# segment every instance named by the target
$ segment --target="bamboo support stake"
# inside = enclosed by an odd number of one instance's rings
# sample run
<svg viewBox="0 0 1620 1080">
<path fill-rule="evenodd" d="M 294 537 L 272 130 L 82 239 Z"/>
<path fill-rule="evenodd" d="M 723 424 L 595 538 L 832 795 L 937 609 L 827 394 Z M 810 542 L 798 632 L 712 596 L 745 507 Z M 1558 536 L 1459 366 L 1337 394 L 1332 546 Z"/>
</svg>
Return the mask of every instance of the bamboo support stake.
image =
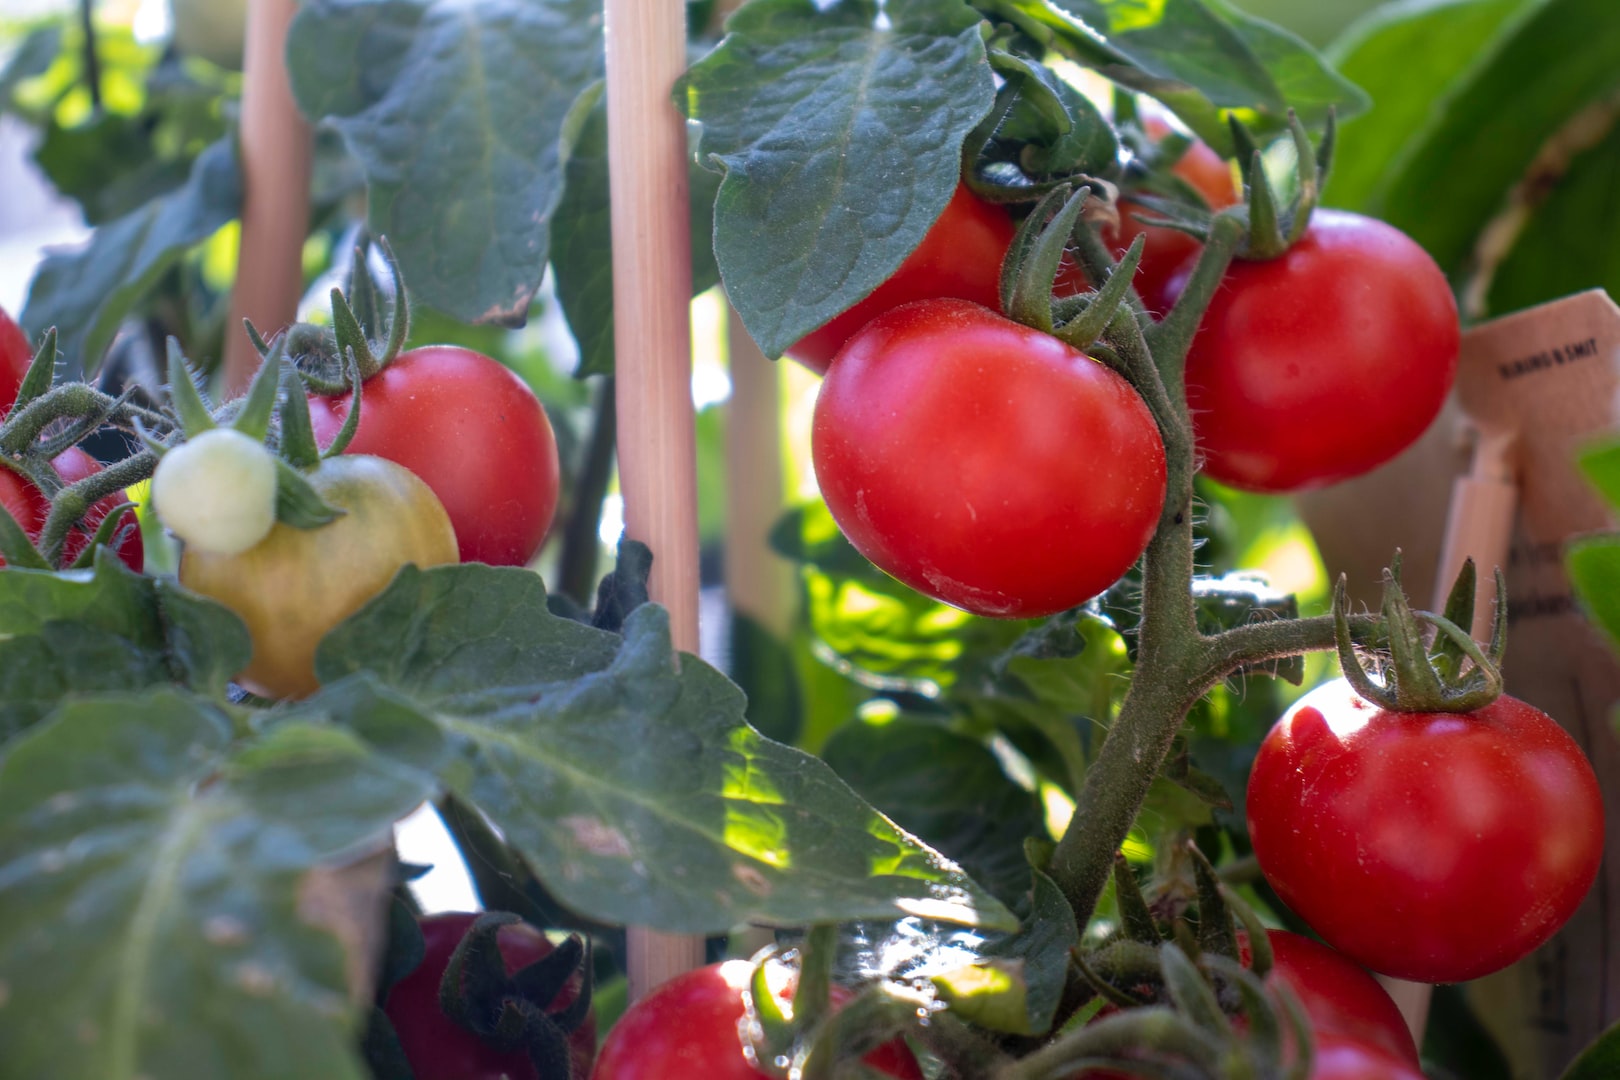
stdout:
<svg viewBox="0 0 1620 1080">
<path fill-rule="evenodd" d="M 680 651 L 698 651 L 698 549 L 695 423 L 691 393 L 690 318 L 690 236 L 685 122 L 671 102 L 669 93 L 686 66 L 685 5 L 671 0 L 605 0 L 607 94 L 620 480 L 628 535 L 649 545 L 655 556 L 650 586 L 652 597 L 670 611 L 674 643 Z M 702 964 L 704 940 L 630 928 L 628 955 L 631 998 L 637 999 L 668 978 Z"/>
<path fill-rule="evenodd" d="M 303 287 L 302 250 L 308 227 L 313 136 L 294 101 L 285 62 L 286 32 L 298 9 L 298 0 L 249 0 L 244 51 L 244 84 L 241 111 L 240 154 L 245 184 L 237 274 L 225 340 L 224 387 L 227 398 L 243 392 L 259 365 L 259 357 L 241 326 L 246 317 L 268 336 L 294 322 Z"/>
<path fill-rule="evenodd" d="M 792 568 L 770 550 L 768 536 L 783 508 L 784 483 L 780 417 L 781 405 L 778 365 L 766 358 L 748 333 L 736 311 L 728 308 L 728 354 L 732 391 L 727 413 L 727 508 L 725 570 L 727 597 L 733 610 L 754 620 L 778 639 L 788 637 L 793 604 Z"/>
</svg>

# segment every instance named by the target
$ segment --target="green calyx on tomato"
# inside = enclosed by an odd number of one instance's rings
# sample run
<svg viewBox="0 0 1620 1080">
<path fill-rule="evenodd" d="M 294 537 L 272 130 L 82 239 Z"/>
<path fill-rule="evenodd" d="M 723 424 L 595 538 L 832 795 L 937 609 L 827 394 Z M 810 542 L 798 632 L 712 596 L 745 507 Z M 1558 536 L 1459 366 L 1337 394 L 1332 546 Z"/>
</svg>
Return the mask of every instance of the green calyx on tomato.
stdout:
<svg viewBox="0 0 1620 1080">
<path fill-rule="evenodd" d="M 586 1080 L 596 1051 L 589 950 L 574 936 L 557 945 L 517 916 L 502 912 L 438 914 L 418 920 L 425 948 L 420 964 L 388 990 L 384 1011 L 416 1080 Z"/>
<path fill-rule="evenodd" d="M 393 278 L 394 305 L 389 313 L 360 251 L 356 253 L 347 294 L 333 290 L 333 330 L 299 325 L 283 338 L 303 377 L 314 435 L 329 453 L 371 454 L 400 464 L 422 479 L 444 506 L 455 529 L 460 562 L 526 566 L 539 553 L 553 522 L 561 486 L 560 460 L 554 432 L 541 402 L 517 374 L 488 356 L 460 346 L 430 345 L 403 350 L 409 331 L 408 303 L 397 263 L 384 240 L 383 247 Z M 341 378 L 345 364 L 352 364 L 359 380 Z M 384 328 L 387 340 L 373 342 L 367 335 Z"/>
</svg>

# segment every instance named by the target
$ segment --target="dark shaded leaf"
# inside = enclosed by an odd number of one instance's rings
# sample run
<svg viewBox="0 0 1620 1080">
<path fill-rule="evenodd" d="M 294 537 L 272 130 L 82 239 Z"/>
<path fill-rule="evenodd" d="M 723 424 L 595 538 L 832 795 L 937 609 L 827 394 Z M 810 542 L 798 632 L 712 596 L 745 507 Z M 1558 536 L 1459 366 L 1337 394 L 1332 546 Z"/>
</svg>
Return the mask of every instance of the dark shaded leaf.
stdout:
<svg viewBox="0 0 1620 1080">
<path fill-rule="evenodd" d="M 82 250 L 49 254 L 35 274 L 19 321 L 34 340 L 52 325 L 59 329 L 59 345 L 69 373 L 95 373 L 122 320 L 184 254 L 238 215 L 241 199 L 241 182 L 234 137 L 211 144 L 197 159 L 184 186 L 115 221 L 98 228 Z"/>
<path fill-rule="evenodd" d="M 389 239 L 417 299 L 464 321 L 522 324 L 543 274 L 569 150 L 603 73 L 600 0 L 307 0 L 289 31 L 288 60 L 294 92 L 305 114 L 336 126 L 365 171 L 369 185 L 369 229 Z"/>
</svg>

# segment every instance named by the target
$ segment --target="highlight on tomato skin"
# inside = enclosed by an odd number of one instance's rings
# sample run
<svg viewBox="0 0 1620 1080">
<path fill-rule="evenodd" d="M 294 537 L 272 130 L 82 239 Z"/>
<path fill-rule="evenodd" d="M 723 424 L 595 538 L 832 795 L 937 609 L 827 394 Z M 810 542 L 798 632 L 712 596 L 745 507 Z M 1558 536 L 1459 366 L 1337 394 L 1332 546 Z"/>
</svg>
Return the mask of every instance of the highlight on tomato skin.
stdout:
<svg viewBox="0 0 1620 1080">
<path fill-rule="evenodd" d="M 1427 983 L 1462 982 L 1497 971 L 1529 954 L 1568 920 L 1594 883 L 1603 854 L 1604 822 L 1601 792 L 1591 766 L 1571 736 L 1544 713 L 1506 694 L 1468 714 L 1392 712 L 1363 701 L 1342 678 L 1323 685 L 1296 703 L 1267 735 L 1256 758 L 1248 790 L 1247 811 L 1254 850 L 1263 874 L 1284 902 L 1332 947 L 1377 973 Z"/>
<path fill-rule="evenodd" d="M 1344 211 L 1317 209 L 1303 238 L 1275 260 L 1234 260 L 1201 321 L 1186 361 L 1187 396 L 1206 475 L 1231 487 L 1265 493 L 1291 493 L 1351 479 L 1384 464 L 1416 441 L 1437 417 L 1455 381 L 1460 343 L 1458 314 L 1449 281 L 1419 244 L 1387 223 Z M 1170 303 L 1183 291 L 1192 268 L 1185 264 L 1166 287 Z"/>
<path fill-rule="evenodd" d="M 819 374 L 825 374 L 839 348 L 873 318 L 900 305 L 925 299 L 948 298 L 967 300 L 1000 311 L 999 287 L 1002 265 L 1017 228 L 1006 209 L 976 197 L 966 186 L 959 183 L 946 207 L 920 243 L 887 280 L 865 298 L 797 342 L 786 354 Z"/>
<path fill-rule="evenodd" d="M 1136 391 L 1115 371 L 1053 337 L 964 300 L 935 300 L 906 305 L 877 318 L 845 345 L 821 386 L 812 424 L 812 456 L 818 483 L 832 515 L 852 544 L 879 568 L 926 595 L 978 615 L 1027 619 L 1063 611 L 1096 596 L 1120 578 L 1142 554 L 1158 522 L 1165 496 L 1166 467 L 1163 443 L 1152 416 Z"/>
</svg>

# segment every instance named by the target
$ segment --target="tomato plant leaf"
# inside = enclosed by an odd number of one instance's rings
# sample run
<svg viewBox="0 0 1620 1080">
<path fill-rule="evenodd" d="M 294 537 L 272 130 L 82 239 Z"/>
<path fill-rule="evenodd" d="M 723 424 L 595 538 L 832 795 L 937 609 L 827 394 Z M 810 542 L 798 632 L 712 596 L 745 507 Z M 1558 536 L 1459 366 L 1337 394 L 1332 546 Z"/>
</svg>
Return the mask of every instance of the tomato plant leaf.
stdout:
<svg viewBox="0 0 1620 1080">
<path fill-rule="evenodd" d="M 94 374 L 123 319 L 181 256 L 238 216 L 241 198 L 241 181 L 234 136 L 212 144 L 197 157 L 185 185 L 96 230 L 84 248 L 47 255 L 35 275 L 19 321 L 34 340 L 52 325 L 59 330 L 59 347 L 70 373 Z"/>
<path fill-rule="evenodd" d="M 1010 779 L 993 753 L 980 740 L 955 733 L 938 721 L 904 716 L 856 719 L 837 731 L 822 750 L 823 759 L 865 799 L 900 825 L 954 860 L 1006 903 L 1012 904 L 1030 890 L 1030 870 L 1022 852 L 1025 838 L 1045 833 L 1044 811 L 1036 794 Z"/>
<path fill-rule="evenodd" d="M 223 696 L 227 679 L 246 664 L 251 649 L 245 627 L 233 613 L 166 580 L 136 575 L 104 549 L 98 553 L 93 575 L 8 569 L 0 574 L 0 741 L 38 722 L 69 694 L 139 689 L 176 683 L 213 696 Z"/>
<path fill-rule="evenodd" d="M 614 355 L 611 227 L 605 109 L 599 102 L 587 118 L 566 167 L 566 187 L 556 215 L 551 248 L 551 261 L 557 294 L 580 353 L 576 377 L 614 373 Z M 701 293 L 720 281 L 712 244 L 714 202 L 721 177 L 693 162 L 689 170 L 689 197 L 692 244 L 692 294 Z"/>
<path fill-rule="evenodd" d="M 727 38 L 677 84 L 676 99 L 702 127 L 701 153 L 725 170 L 715 208 L 714 251 L 731 299 L 765 354 L 778 357 L 803 336 L 870 293 L 918 246 L 959 183 L 963 139 L 990 110 L 994 90 L 976 13 L 958 0 L 892 0 L 880 10 L 875 0 L 840 0 L 820 6 L 809 0 L 754 0 L 730 18 Z"/>
<path fill-rule="evenodd" d="M 355 916 L 377 924 L 386 898 L 386 874 L 376 872 L 367 886 L 335 869 L 388 845 L 391 824 L 429 794 L 423 776 L 369 753 L 361 741 L 345 733 L 283 727 L 236 748 L 228 716 L 180 691 L 168 687 L 145 694 L 76 698 L 11 746 L 0 772 L 0 982 L 27 1009 L 0 1009 L 0 1077 L 113 1080 L 176 1075 L 198 1080 L 262 1080 L 291 1076 L 361 1080 L 354 1044 L 372 958 L 363 941 L 329 933 L 332 912 L 352 903 Z"/>
<path fill-rule="evenodd" d="M 1326 195 L 1330 205 L 1363 210 L 1377 203 L 1386 181 L 1396 175 L 1400 158 L 1421 143 L 1427 129 L 1442 108 L 1444 96 L 1489 49 L 1491 41 L 1514 13 L 1525 8 L 1523 0 L 1428 0 L 1418 3 L 1383 5 L 1347 30 L 1327 51 L 1339 70 L 1368 92 L 1376 104 L 1371 110 L 1341 127 Z M 1430 211 L 1443 214 L 1447 208 L 1436 205 Z M 1416 55 L 1423 58 L 1421 65 L 1411 62 Z"/>
<path fill-rule="evenodd" d="M 525 570 L 467 566 L 402 571 L 389 590 L 324 641 L 316 662 L 324 681 L 363 671 L 292 711 L 346 723 L 380 709 L 415 708 L 438 725 L 450 749 L 439 779 L 463 800 L 489 816 L 560 901 L 592 917 L 686 933 L 718 931 L 743 921 L 790 925 L 914 914 L 972 925 L 1012 926 L 1012 914 L 957 867 L 869 807 L 820 760 L 766 739 L 744 723 L 745 700 L 738 689 L 700 659 L 673 653 L 665 610 L 647 603 L 628 614 L 621 638 L 548 613 L 540 580 Z M 430 746 L 414 747 L 413 762 L 426 760 Z"/>
<path fill-rule="evenodd" d="M 934 977 L 932 981 L 956 1013 L 986 1028 L 1015 1034 L 1038 1035 L 1051 1030 L 1068 976 L 1070 950 L 1080 943 L 1079 929 L 1071 908 L 1054 882 L 1042 872 L 1034 871 L 1029 910 L 1020 931 L 991 937 L 979 950 L 983 959 L 978 963 Z"/>
<path fill-rule="evenodd" d="M 1620 233 L 1620 201 L 1614 198 L 1616 176 L 1620 174 L 1620 99 L 1611 99 L 1595 106 L 1585 114 L 1608 128 L 1605 136 L 1594 145 L 1582 149 L 1567 162 L 1555 187 L 1542 190 L 1547 198 L 1534 206 L 1513 247 L 1498 267 L 1488 295 L 1487 309 L 1492 312 L 1509 312 L 1593 288 L 1604 288 L 1611 296 L 1620 295 L 1620 248 L 1611 239 Z"/>
<path fill-rule="evenodd" d="M 306 115 L 334 125 L 365 170 L 369 186 L 369 228 L 389 239 L 417 299 L 466 322 L 523 323 L 547 262 L 551 224 L 562 193 L 567 156 L 602 72 L 600 0 L 397 0 L 383 5 L 365 0 L 307 0 L 290 28 L 287 54 L 294 93 Z"/>
<path fill-rule="evenodd" d="M 1221 109 L 1239 110 L 1250 125 L 1264 132 L 1285 127 L 1287 109 L 1292 106 L 1308 124 L 1319 125 L 1332 105 L 1342 119 L 1365 110 L 1368 98 L 1296 36 L 1219 0 L 1168 0 L 1148 6 L 1135 0 L 980 0 L 986 11 L 1014 13 L 1045 28 L 1067 54 L 1128 88 L 1150 94 L 1167 104 L 1206 142 L 1224 153 L 1231 150 L 1231 135 Z"/>
<path fill-rule="evenodd" d="M 1582 109 L 1613 93 L 1615 69 L 1620 68 L 1620 7 L 1602 0 L 1545 0 L 1505 23 L 1503 31 L 1491 40 L 1488 52 L 1468 67 L 1460 83 L 1452 83 L 1434 104 L 1432 120 L 1399 156 L 1381 193 L 1369 199 L 1366 207 L 1420 242 L 1448 273 L 1457 273 L 1472 253 L 1475 240 L 1486 223 L 1502 210 L 1505 194 L 1526 175 L 1542 146 Z M 1591 227 L 1583 239 L 1587 245 L 1605 243 L 1601 229 Z M 1542 73 L 1527 82 L 1524 72 Z M 1580 259 L 1583 255 L 1566 252 L 1565 258 Z"/>
</svg>

